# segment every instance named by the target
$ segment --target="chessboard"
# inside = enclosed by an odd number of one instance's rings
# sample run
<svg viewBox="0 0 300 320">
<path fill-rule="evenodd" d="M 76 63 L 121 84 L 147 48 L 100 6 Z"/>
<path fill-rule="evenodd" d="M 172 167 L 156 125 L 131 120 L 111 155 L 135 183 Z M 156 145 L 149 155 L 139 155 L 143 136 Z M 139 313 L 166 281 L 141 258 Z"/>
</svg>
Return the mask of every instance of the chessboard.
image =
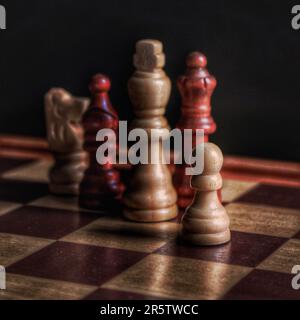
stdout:
<svg viewBox="0 0 300 320">
<path fill-rule="evenodd" d="M 6 290 L 0 290 L 0 299 L 90 299 L 94 300 L 121 299 L 300 299 L 300 290 L 294 290 L 291 285 L 292 279 L 295 275 L 291 274 L 292 267 L 300 263 L 300 191 L 299 180 L 288 179 L 289 173 L 294 170 L 286 164 L 280 166 L 277 171 L 286 170 L 287 174 L 281 179 L 272 177 L 269 165 L 262 166 L 266 173 L 251 174 L 251 169 L 242 173 L 233 172 L 235 161 L 229 159 L 223 171 L 224 183 L 222 197 L 231 221 L 232 240 L 228 244 L 215 247 L 194 247 L 179 243 L 178 236 L 180 218 L 162 223 L 137 223 L 124 220 L 116 208 L 106 212 L 97 212 L 79 209 L 76 198 L 52 196 L 48 192 L 48 179 L 47 174 L 52 162 L 49 156 L 38 157 L 35 153 L 23 157 L 21 152 L 0 152 L 0 264 L 6 268 Z"/>
</svg>

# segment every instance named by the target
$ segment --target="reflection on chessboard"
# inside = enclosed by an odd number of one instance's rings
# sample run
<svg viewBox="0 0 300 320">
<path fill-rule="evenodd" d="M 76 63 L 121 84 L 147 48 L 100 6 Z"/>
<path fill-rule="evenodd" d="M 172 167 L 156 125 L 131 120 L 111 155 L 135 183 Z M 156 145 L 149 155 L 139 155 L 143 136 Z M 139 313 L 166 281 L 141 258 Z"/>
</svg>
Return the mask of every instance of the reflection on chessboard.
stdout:
<svg viewBox="0 0 300 320">
<path fill-rule="evenodd" d="M 177 236 L 180 226 L 178 219 L 156 224 L 137 223 L 124 220 L 118 211 L 103 212 L 85 211 L 78 207 L 76 197 L 61 197 L 50 195 L 48 190 L 46 173 L 51 163 L 44 161 L 0 158 L 0 265 L 6 266 L 7 276 L 7 290 L 0 290 L 0 299 L 280 299 L 300 299 L 300 292 L 291 287 L 292 275 L 291 270 L 294 265 L 299 264 L 300 250 L 300 188 L 277 186 L 231 179 L 224 179 L 223 201 L 231 220 L 232 241 L 225 245 L 213 247 L 188 247 L 178 242 Z"/>
</svg>

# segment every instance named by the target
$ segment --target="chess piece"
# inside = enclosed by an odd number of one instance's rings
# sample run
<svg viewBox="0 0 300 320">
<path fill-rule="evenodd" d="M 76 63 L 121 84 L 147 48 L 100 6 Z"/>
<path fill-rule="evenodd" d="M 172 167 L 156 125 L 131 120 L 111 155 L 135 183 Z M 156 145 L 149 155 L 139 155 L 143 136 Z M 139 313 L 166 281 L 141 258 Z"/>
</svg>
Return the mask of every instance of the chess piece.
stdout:
<svg viewBox="0 0 300 320">
<path fill-rule="evenodd" d="M 84 175 L 84 178 L 80 186 L 79 205 L 84 208 L 99 210 L 104 210 L 117 204 L 124 189 L 120 179 L 120 174 L 114 167 L 113 163 L 109 160 L 106 164 L 100 165 L 97 161 L 96 157 L 97 149 L 102 144 L 96 141 L 96 135 L 100 129 L 112 129 L 117 135 L 119 120 L 117 113 L 111 103 L 108 95 L 111 85 L 109 78 L 101 74 L 98 74 L 93 77 L 90 85 L 90 89 L 92 97 L 92 101 L 90 106 L 84 115 L 82 121 L 85 133 L 84 149 L 88 154 L 89 162 L 89 166 Z M 117 148 L 115 145 L 110 148 Z"/>
<path fill-rule="evenodd" d="M 162 49 L 162 43 L 156 40 L 140 40 L 136 46 L 136 53 L 134 56 L 134 64 L 136 71 L 128 83 L 129 95 L 133 105 L 135 116 L 131 126 L 133 128 L 141 128 L 146 130 L 148 134 L 148 151 L 149 159 L 151 156 L 151 129 L 155 129 L 163 132 L 167 131 L 168 124 L 164 114 L 170 96 L 171 88 L 171 84 L 170 80 L 162 69 L 165 63 L 165 57 Z M 171 173 L 163 162 L 162 143 L 160 139 L 153 147 L 152 151 L 157 152 L 161 155 L 156 163 L 142 164 L 138 164 L 133 167 L 131 180 L 127 190 L 124 195 L 123 202 L 125 207 L 124 212 L 125 217 L 131 220 L 143 222 L 153 222 L 169 220 L 177 216 L 177 195 L 172 183 Z"/>
<path fill-rule="evenodd" d="M 195 245 L 218 245 L 230 241 L 229 218 L 219 199 L 217 191 L 222 188 L 222 178 L 220 173 L 223 163 L 223 156 L 221 151 L 215 144 L 209 143 L 204 143 L 204 169 L 202 174 L 193 176 L 191 180 L 191 187 L 196 190 L 196 194 L 192 203 L 186 210 L 182 220 L 182 231 L 181 235 L 183 240 Z"/>
<path fill-rule="evenodd" d="M 87 164 L 86 154 L 83 150 L 83 130 L 81 124 L 81 119 L 83 114 L 87 108 L 89 103 L 89 99 L 73 97 L 70 93 L 60 88 L 52 88 L 45 96 L 45 108 L 47 131 L 47 136 L 50 149 L 53 153 L 55 161 L 54 166 L 50 169 L 49 176 L 50 181 L 49 186 L 50 192 L 55 194 L 72 195 L 77 195 L 79 192 L 79 185 L 82 180 Z"/>
<path fill-rule="evenodd" d="M 188 129 L 192 129 L 192 133 L 195 138 L 196 133 L 196 129 L 204 129 L 204 141 L 208 141 L 208 136 L 216 131 L 216 125 L 211 115 L 211 97 L 216 86 L 216 79 L 206 70 L 207 59 L 201 52 L 193 52 L 188 55 L 186 62 L 187 68 L 185 74 L 178 78 L 177 83 L 182 99 L 181 116 L 177 126 L 180 130 Z M 194 195 L 194 191 L 190 187 L 190 176 L 185 174 L 186 164 L 178 165 L 176 167 L 174 178 L 174 184 L 178 194 L 178 206 L 185 209 L 191 201 Z M 195 139 L 193 139 L 193 147 L 195 147 Z"/>
</svg>

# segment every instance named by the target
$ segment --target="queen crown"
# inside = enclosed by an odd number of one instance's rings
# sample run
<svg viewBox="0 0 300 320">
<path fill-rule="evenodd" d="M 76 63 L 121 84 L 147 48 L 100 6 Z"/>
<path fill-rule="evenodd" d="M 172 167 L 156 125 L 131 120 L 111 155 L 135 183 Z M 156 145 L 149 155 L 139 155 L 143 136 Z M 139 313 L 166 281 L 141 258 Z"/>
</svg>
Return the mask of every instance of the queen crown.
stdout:
<svg viewBox="0 0 300 320">
<path fill-rule="evenodd" d="M 184 75 L 179 77 L 177 82 L 180 93 L 182 97 L 183 107 L 191 107 L 196 108 L 198 107 L 206 109 L 209 108 L 210 110 L 211 97 L 216 86 L 217 82 L 214 76 L 211 75 L 206 68 L 207 62 L 205 55 L 199 52 L 193 52 L 189 54 L 186 60 L 187 69 Z"/>
</svg>

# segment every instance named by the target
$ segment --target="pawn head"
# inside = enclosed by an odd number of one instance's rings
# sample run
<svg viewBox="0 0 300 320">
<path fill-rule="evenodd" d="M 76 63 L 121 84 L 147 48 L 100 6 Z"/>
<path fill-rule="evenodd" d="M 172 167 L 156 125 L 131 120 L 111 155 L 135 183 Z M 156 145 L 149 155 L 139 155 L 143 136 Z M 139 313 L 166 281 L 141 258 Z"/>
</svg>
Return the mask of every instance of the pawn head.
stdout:
<svg viewBox="0 0 300 320">
<path fill-rule="evenodd" d="M 100 93 L 109 91 L 111 86 L 111 83 L 108 77 L 102 74 L 96 74 L 92 79 L 89 88 L 92 94 Z"/>
<path fill-rule="evenodd" d="M 218 146 L 212 143 L 204 143 L 204 169 L 202 174 L 205 175 L 211 175 L 218 174 L 221 170 L 223 163 L 223 156 L 222 152 Z"/>
<path fill-rule="evenodd" d="M 207 64 L 207 59 L 205 55 L 199 52 L 193 52 L 188 55 L 186 60 L 186 64 L 188 68 L 205 68 Z"/>
</svg>

